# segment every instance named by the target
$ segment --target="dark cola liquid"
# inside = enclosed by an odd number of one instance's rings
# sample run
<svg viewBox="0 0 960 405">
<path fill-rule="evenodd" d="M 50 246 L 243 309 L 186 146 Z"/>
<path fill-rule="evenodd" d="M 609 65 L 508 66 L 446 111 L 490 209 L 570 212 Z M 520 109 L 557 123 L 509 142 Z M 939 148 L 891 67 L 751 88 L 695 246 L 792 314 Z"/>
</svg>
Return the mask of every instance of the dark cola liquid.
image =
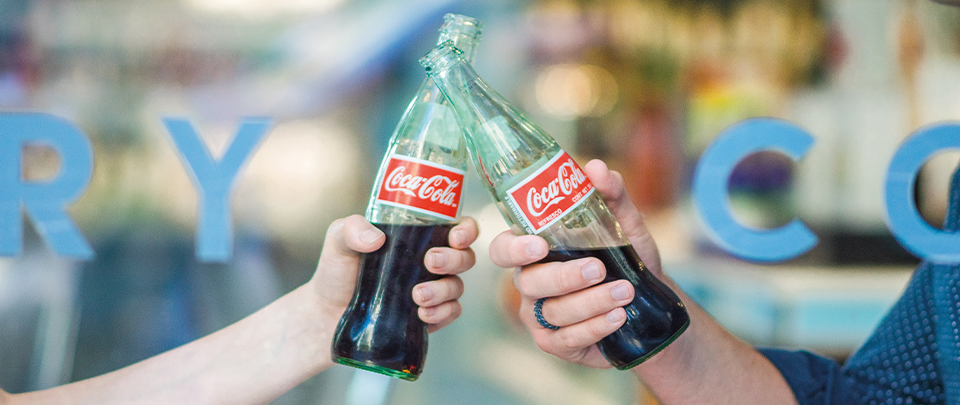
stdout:
<svg viewBox="0 0 960 405">
<path fill-rule="evenodd" d="M 427 350 L 427 326 L 417 315 L 418 307 L 412 299 L 412 288 L 420 282 L 439 279 L 438 275 L 429 272 L 424 265 L 425 254 L 431 247 L 448 246 L 448 233 L 454 224 L 425 225 L 409 225 L 373 224 L 385 233 L 386 239 L 383 246 L 375 252 L 361 255 L 359 273 L 353 299 L 340 320 L 334 337 L 332 351 L 334 361 L 355 367 L 411 381 L 416 380 L 423 368 Z"/>
<path fill-rule="evenodd" d="M 625 324 L 615 332 L 599 341 L 598 347 L 608 361 L 617 369 L 628 369 L 641 363 L 668 345 L 684 331 L 689 323 L 689 317 L 683 303 L 673 291 L 648 271 L 642 263 L 633 247 L 628 245 L 619 247 L 584 249 L 551 250 L 541 262 L 567 261 L 587 257 L 596 257 L 604 263 L 606 270 L 604 283 L 621 279 L 629 280 L 635 290 L 635 298 L 625 307 L 627 317 Z"/>
</svg>

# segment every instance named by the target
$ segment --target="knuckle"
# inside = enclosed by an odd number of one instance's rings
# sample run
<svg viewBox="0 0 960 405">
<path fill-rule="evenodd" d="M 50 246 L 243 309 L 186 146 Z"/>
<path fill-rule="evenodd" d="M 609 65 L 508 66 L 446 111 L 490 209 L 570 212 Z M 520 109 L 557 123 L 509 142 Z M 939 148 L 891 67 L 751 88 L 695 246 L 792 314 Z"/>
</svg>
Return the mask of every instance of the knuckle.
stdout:
<svg viewBox="0 0 960 405">
<path fill-rule="evenodd" d="M 352 230 L 360 228 L 364 224 L 366 223 L 365 218 L 357 214 L 354 214 L 342 219 L 344 228 L 348 228 Z"/>
<path fill-rule="evenodd" d="M 529 297 L 533 297 L 534 290 L 532 284 L 528 276 L 529 275 L 518 269 L 514 277 L 514 284 L 518 291 L 522 296 Z"/>
<path fill-rule="evenodd" d="M 467 242 L 471 242 L 478 236 L 480 232 L 480 228 L 477 221 L 471 217 L 464 217 L 460 224 L 458 227 L 463 230 L 469 235 Z"/>
<path fill-rule="evenodd" d="M 576 284 L 572 276 L 571 271 L 559 271 L 559 276 L 554 278 L 556 286 L 559 292 L 564 293 L 570 292 L 575 288 Z M 568 268 L 563 270 L 569 270 Z"/>
<path fill-rule="evenodd" d="M 555 335 L 561 347 L 568 351 L 573 351 L 579 349 L 580 345 L 579 341 L 573 333 L 571 333 L 571 329 L 562 330 L 562 329 Z"/>
<path fill-rule="evenodd" d="M 515 248 L 511 242 L 513 237 L 508 230 L 496 236 L 490 243 L 489 254 L 492 262 L 499 267 L 514 267 L 512 256 L 514 255 Z"/>
<path fill-rule="evenodd" d="M 327 231 L 327 236 L 331 236 L 341 231 L 345 223 L 346 219 L 344 218 L 338 218 L 332 222 Z"/>
<path fill-rule="evenodd" d="M 526 260 L 526 256 L 525 245 L 522 243 L 513 242 L 511 248 L 509 251 L 509 263 L 513 265 L 523 265 L 528 264 L 529 260 Z M 519 241 L 519 239 L 514 239 L 514 241 Z"/>
<path fill-rule="evenodd" d="M 608 309 L 608 305 L 607 301 L 603 296 L 599 297 L 592 296 L 585 300 L 584 305 L 590 313 L 590 315 L 594 315 L 599 314 L 604 312 Z M 606 294 L 606 290 L 600 291 L 608 296 L 610 294 Z"/>
<path fill-rule="evenodd" d="M 587 322 L 587 328 L 591 336 L 591 340 L 598 340 L 610 333 L 604 323 L 600 322 L 593 321 L 595 322 Z"/>
<path fill-rule="evenodd" d="M 352 222 L 361 221 L 366 221 L 364 217 L 362 215 L 358 214 L 353 214 L 345 218 Z"/>
<path fill-rule="evenodd" d="M 559 276 L 554 278 L 561 293 L 568 293 L 580 290 L 583 286 L 583 278 L 581 268 L 585 263 L 578 261 L 565 263 L 563 269 L 559 272 Z"/>
</svg>

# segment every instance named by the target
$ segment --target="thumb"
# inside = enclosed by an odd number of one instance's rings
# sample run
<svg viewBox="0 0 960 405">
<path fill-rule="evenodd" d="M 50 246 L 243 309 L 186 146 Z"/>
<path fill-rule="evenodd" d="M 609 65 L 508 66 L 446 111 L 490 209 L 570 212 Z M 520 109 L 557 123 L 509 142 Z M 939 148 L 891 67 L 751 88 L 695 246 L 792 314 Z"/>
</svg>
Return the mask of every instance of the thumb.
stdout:
<svg viewBox="0 0 960 405">
<path fill-rule="evenodd" d="M 381 247 L 385 239 L 384 233 L 371 224 L 363 217 L 359 215 L 354 215 L 349 217 L 339 219 L 333 222 L 327 231 L 316 271 L 311 281 L 314 285 L 318 294 L 319 298 L 333 305 L 345 307 L 352 297 L 356 282 L 360 254 L 372 252 Z"/>
<path fill-rule="evenodd" d="M 620 224 L 621 228 L 628 239 L 632 243 L 641 259 L 647 267 L 657 275 L 661 275 L 661 265 L 660 256 L 656 244 L 644 223 L 644 216 L 638 209 L 627 192 L 623 178 L 618 172 L 610 170 L 603 161 L 595 159 L 587 163 L 584 167 L 584 172 L 605 201 L 610 211 Z"/>
</svg>

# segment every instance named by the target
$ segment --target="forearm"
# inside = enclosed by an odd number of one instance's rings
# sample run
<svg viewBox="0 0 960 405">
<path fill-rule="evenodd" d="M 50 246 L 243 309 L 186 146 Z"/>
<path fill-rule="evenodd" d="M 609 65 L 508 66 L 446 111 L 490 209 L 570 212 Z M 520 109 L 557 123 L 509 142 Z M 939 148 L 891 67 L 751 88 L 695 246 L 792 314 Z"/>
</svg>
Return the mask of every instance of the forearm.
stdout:
<svg viewBox="0 0 960 405">
<path fill-rule="evenodd" d="M 768 360 L 751 346 L 738 339 L 723 328 L 669 280 L 668 282 L 686 304 L 691 318 L 691 323 L 687 331 L 672 344 L 643 364 L 633 370 L 665 405 L 696 404 L 796 404 L 796 399 L 780 373 Z"/>
<path fill-rule="evenodd" d="M 204 404 L 249 404 L 266 403 L 310 377 L 332 365 L 329 345 L 340 314 L 319 304 L 310 286 L 302 286 L 250 316 L 220 331 L 178 348 L 108 374 L 48 390 L 11 396 L 7 401 L 9 405 L 30 404 L 162 404 L 181 403 Z"/>
</svg>

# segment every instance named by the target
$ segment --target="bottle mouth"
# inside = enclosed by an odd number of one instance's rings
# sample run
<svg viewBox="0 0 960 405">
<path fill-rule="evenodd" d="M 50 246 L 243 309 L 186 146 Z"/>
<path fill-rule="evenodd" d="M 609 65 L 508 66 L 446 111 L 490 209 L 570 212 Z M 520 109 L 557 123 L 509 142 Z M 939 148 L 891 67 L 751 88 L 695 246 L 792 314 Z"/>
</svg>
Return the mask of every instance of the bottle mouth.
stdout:
<svg viewBox="0 0 960 405">
<path fill-rule="evenodd" d="M 419 64 L 425 68 L 428 75 L 433 75 L 446 70 L 462 61 L 461 57 L 462 51 L 455 47 L 452 40 L 447 40 L 437 46 L 419 60 Z"/>
<path fill-rule="evenodd" d="M 444 22 L 440 30 L 441 34 L 449 38 L 454 38 L 459 35 L 476 40 L 480 38 L 482 29 L 482 24 L 478 19 L 464 15 L 448 13 L 444 17 Z"/>
</svg>

